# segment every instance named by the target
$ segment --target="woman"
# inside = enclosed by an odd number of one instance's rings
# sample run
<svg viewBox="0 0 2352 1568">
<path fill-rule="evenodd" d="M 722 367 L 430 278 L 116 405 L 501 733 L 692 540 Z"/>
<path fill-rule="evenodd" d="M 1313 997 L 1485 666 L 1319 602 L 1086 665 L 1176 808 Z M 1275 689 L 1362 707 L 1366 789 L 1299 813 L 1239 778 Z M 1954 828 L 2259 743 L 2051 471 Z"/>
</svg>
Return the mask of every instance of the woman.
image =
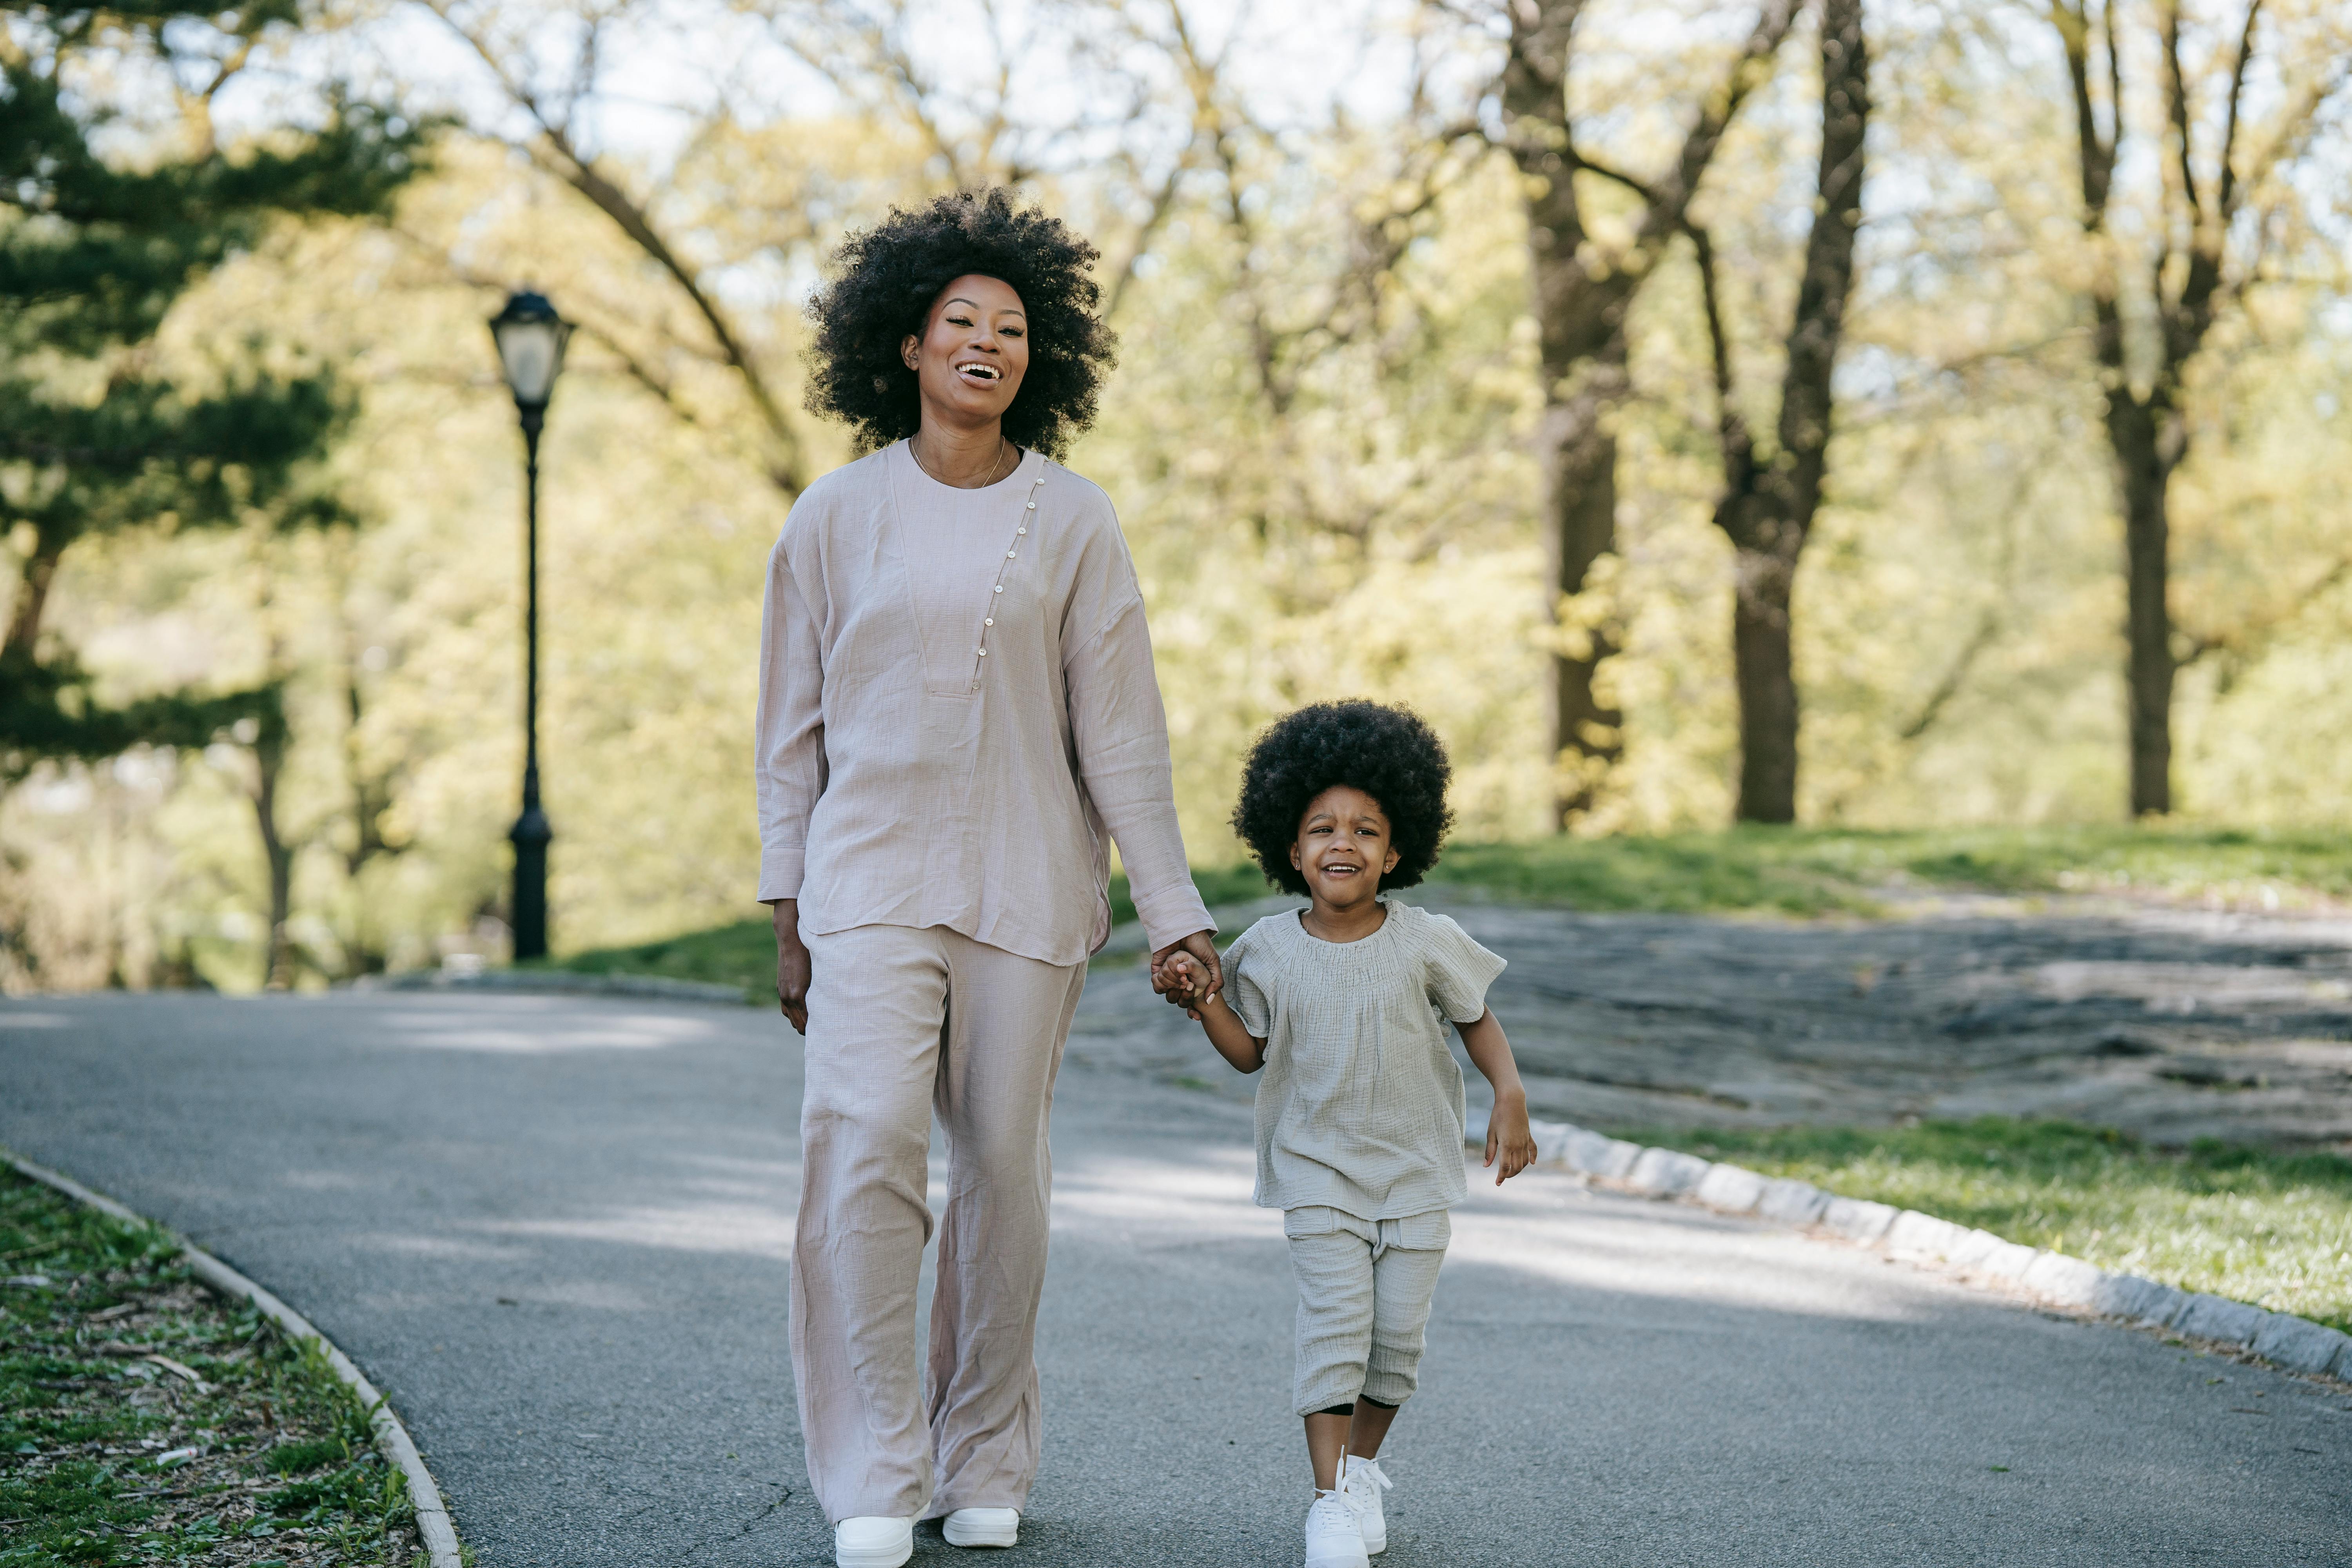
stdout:
<svg viewBox="0 0 2352 1568">
<path fill-rule="evenodd" d="M 1097 253 L 1062 224 L 993 191 L 946 196 L 845 244 L 835 281 L 815 300 L 814 409 L 846 419 L 873 451 L 809 487 L 771 555 L 762 644 L 756 772 L 763 851 L 760 898 L 773 906 L 782 1009 L 806 1039 L 801 1197 L 791 1283 L 791 1345 L 810 1476 L 843 1568 L 894 1568 L 910 1557 L 915 1520 L 939 1516 L 955 1545 L 1011 1546 L 1039 1458 L 1040 1410 L 1033 1338 L 1046 1253 L 1050 1093 L 1089 957 L 1108 931 L 1105 828 L 1117 840 L 1156 962 L 1181 948 L 1217 974 L 1213 923 L 1191 882 L 1174 813 L 1165 726 L 1135 574 L 1108 497 L 1049 458 L 1090 422 L 1112 348 L 1087 269 Z M 918 1384 L 915 1292 L 931 1216 L 924 1197 L 932 1109 L 944 1125 L 951 1161 L 925 1387 Z"/>
</svg>

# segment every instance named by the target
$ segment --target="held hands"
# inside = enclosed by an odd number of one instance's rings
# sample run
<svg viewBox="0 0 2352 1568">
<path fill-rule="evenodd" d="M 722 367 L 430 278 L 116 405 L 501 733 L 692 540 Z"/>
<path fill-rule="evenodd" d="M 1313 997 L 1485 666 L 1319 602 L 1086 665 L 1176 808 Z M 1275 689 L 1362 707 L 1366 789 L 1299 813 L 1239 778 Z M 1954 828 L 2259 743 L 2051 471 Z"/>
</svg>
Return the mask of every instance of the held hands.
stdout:
<svg viewBox="0 0 2352 1568">
<path fill-rule="evenodd" d="M 1200 963 L 1188 952 L 1180 949 L 1154 969 L 1154 988 L 1162 992 L 1168 1003 L 1184 1007 L 1189 1016 L 1197 1020 L 1209 1000 L 1211 989 L 1207 973 Z"/>
<path fill-rule="evenodd" d="M 1483 1164 L 1491 1168 L 1501 1163 L 1496 1180 L 1496 1185 L 1533 1164 L 1538 1154 L 1531 1131 L 1524 1094 L 1498 1093 L 1490 1118 Z"/>
<path fill-rule="evenodd" d="M 1173 1005 L 1183 1006 L 1191 1017 L 1200 1018 L 1200 1010 L 1223 986 L 1222 963 L 1209 931 L 1204 931 L 1192 934 L 1153 954 L 1151 967 L 1153 988 Z"/>
</svg>

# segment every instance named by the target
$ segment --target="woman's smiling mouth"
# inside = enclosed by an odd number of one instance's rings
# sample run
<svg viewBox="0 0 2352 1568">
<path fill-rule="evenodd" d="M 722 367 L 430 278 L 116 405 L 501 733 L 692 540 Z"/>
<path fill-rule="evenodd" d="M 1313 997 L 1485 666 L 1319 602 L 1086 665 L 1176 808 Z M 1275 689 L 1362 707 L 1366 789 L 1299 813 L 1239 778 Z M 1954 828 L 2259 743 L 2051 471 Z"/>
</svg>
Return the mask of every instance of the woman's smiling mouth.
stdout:
<svg viewBox="0 0 2352 1568">
<path fill-rule="evenodd" d="M 986 362 L 968 362 L 955 367 L 957 374 L 968 379 L 984 383 L 994 383 L 1003 380 L 1003 373 L 998 367 Z"/>
</svg>

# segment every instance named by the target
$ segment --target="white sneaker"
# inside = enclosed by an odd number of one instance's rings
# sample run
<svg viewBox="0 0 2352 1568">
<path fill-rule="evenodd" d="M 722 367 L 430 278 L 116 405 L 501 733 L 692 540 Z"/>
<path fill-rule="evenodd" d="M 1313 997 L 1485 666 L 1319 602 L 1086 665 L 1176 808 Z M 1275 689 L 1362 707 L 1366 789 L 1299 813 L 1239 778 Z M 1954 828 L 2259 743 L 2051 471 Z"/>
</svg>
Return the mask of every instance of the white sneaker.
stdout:
<svg viewBox="0 0 2352 1568">
<path fill-rule="evenodd" d="M 1305 1568 L 1369 1568 L 1369 1560 L 1356 1510 L 1342 1491 L 1318 1491 L 1305 1521 Z"/>
<path fill-rule="evenodd" d="M 961 1548 L 986 1547 L 1009 1548 L 1016 1544 L 1020 1514 L 1013 1508 L 964 1508 L 950 1512 L 943 1521 L 943 1532 L 949 1543 Z"/>
<path fill-rule="evenodd" d="M 841 1521 L 835 1527 L 835 1568 L 901 1568 L 913 1555 L 913 1519 L 880 1516 L 857 1516 Z"/>
<path fill-rule="evenodd" d="M 1365 1551 L 1368 1556 L 1383 1553 L 1387 1544 L 1383 1507 L 1381 1493 L 1393 1486 L 1375 1461 L 1350 1455 L 1346 1458 L 1340 1489 L 1357 1513 Z"/>
</svg>

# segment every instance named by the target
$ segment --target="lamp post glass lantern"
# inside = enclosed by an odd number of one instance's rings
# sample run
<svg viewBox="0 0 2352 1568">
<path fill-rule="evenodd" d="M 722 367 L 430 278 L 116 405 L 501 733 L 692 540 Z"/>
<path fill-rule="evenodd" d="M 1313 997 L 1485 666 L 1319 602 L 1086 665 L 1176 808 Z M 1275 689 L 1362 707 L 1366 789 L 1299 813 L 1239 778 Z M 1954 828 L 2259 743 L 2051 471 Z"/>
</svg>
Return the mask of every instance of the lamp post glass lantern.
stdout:
<svg viewBox="0 0 2352 1568">
<path fill-rule="evenodd" d="M 538 636 L 539 610 L 537 489 L 539 437 L 572 329 L 542 295 L 526 289 L 512 294 L 489 323 L 505 380 L 516 403 L 526 447 L 525 753 L 521 811 L 509 836 L 514 846 L 512 955 L 517 960 L 542 957 L 547 952 L 546 853 L 553 833 L 541 805 L 536 729 L 539 676 Z"/>
</svg>

